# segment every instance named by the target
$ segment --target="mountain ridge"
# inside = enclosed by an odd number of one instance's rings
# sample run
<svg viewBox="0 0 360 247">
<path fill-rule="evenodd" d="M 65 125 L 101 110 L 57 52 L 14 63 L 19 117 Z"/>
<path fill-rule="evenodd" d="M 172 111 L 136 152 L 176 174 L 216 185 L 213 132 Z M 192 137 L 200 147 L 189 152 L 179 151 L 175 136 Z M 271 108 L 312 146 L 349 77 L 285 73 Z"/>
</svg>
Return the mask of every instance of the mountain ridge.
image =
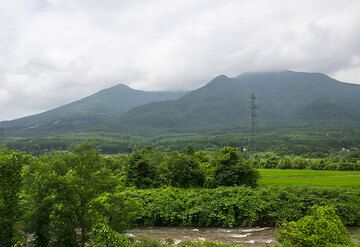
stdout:
<svg viewBox="0 0 360 247">
<path fill-rule="evenodd" d="M 259 112 L 259 125 L 265 125 L 270 122 L 281 124 L 288 121 L 289 125 L 297 125 L 290 122 L 295 122 L 299 125 L 304 126 L 314 124 L 321 124 L 329 119 L 328 123 L 347 124 L 348 119 L 350 124 L 356 124 L 360 122 L 359 111 L 353 112 L 350 104 L 346 101 L 346 97 L 360 107 L 359 97 L 360 93 L 360 85 L 340 82 L 320 73 L 310 73 L 287 71 L 280 72 L 248 73 L 232 78 L 221 76 L 216 77 L 203 87 L 165 105 L 161 102 L 133 108 L 124 114 L 126 125 L 130 123 L 133 128 L 140 123 L 144 128 L 144 123 L 149 126 L 146 127 L 155 129 L 159 126 L 165 126 L 170 130 L 200 131 L 205 129 L 210 131 L 244 129 L 239 127 L 247 127 L 248 121 L 247 103 L 250 95 L 253 91 L 258 98 Z M 330 114 L 345 112 L 343 115 L 344 121 L 335 117 L 331 118 Z M 331 99 L 335 97 L 340 101 L 335 107 L 327 107 L 335 105 Z M 320 103 L 324 107 L 311 113 L 310 109 L 317 109 Z M 184 129 L 181 125 L 189 127 Z M 317 118 L 317 114 L 322 116 Z M 356 115 L 354 119 L 350 117 Z"/>
<path fill-rule="evenodd" d="M 53 123 L 57 124 L 63 121 L 87 121 L 90 117 L 100 118 L 108 118 L 108 115 L 121 114 L 136 106 L 153 102 L 171 99 L 175 99 L 186 94 L 188 92 L 172 92 L 160 91 L 148 92 L 131 88 L 129 86 L 120 83 L 108 88 L 102 90 L 73 102 L 55 108 L 44 112 L 16 119 L 7 121 L 0 122 L 0 124 L 6 128 L 30 128 L 33 126 L 45 124 Z"/>
<path fill-rule="evenodd" d="M 59 131 L 72 131 L 76 130 L 103 131 L 137 134 L 170 132 L 217 131 L 246 131 L 248 124 L 248 102 L 251 92 L 256 94 L 259 114 L 258 119 L 259 127 L 277 128 L 284 126 L 341 126 L 345 125 L 354 126 L 359 126 L 360 120 L 360 85 L 342 82 L 336 80 L 324 74 L 318 73 L 296 72 L 287 70 L 274 72 L 257 72 L 245 73 L 232 78 L 222 75 L 217 76 L 202 87 L 187 93 L 175 93 L 162 98 L 159 92 L 149 93 L 163 100 L 150 101 L 148 97 L 149 92 L 132 89 L 125 85 L 119 84 L 109 89 L 104 89 L 95 94 L 69 104 L 50 111 L 60 114 L 58 110 L 63 108 L 68 109 L 90 99 L 95 105 L 92 112 L 78 112 L 73 116 L 65 111 L 63 114 L 65 125 L 44 122 L 35 115 L 19 120 L 12 121 L 5 127 L 14 129 L 14 133 L 20 130 L 15 121 L 25 121 L 29 129 L 32 117 L 38 125 L 29 131 L 43 133 L 53 133 Z M 123 102 L 133 101 L 131 92 L 136 92 L 135 103 L 127 108 L 122 108 L 121 104 L 117 107 L 97 101 L 97 94 L 103 95 L 104 91 L 108 101 L 112 102 L 120 97 Z M 114 93 L 116 89 L 120 89 L 126 94 Z M 145 97 L 149 102 L 144 102 Z"/>
</svg>

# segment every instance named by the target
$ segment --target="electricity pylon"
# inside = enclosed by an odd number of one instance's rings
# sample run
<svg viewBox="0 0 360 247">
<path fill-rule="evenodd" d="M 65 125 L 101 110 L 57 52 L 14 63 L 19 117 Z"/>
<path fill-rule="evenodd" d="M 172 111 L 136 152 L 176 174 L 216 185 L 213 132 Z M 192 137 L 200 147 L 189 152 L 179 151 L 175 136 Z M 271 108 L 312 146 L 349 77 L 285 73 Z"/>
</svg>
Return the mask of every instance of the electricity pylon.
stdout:
<svg viewBox="0 0 360 247">
<path fill-rule="evenodd" d="M 248 141 L 248 146 L 249 144 L 248 150 L 251 151 L 255 151 L 256 149 L 256 124 L 257 126 L 256 119 L 257 113 L 256 98 L 253 92 L 250 97 L 249 112 L 250 112 L 249 116 L 250 124 L 250 137 Z"/>
</svg>

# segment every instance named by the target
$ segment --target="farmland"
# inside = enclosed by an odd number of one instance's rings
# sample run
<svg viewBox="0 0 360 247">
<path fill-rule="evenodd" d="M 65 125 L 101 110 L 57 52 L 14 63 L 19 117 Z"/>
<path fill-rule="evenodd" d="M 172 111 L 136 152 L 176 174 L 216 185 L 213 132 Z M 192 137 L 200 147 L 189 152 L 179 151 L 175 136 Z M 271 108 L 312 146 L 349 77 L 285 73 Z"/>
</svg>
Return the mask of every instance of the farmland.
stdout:
<svg viewBox="0 0 360 247">
<path fill-rule="evenodd" d="M 360 171 L 336 171 L 314 170 L 297 170 L 271 169 L 258 169 L 261 175 L 260 185 L 298 185 L 321 186 L 360 186 Z"/>
</svg>

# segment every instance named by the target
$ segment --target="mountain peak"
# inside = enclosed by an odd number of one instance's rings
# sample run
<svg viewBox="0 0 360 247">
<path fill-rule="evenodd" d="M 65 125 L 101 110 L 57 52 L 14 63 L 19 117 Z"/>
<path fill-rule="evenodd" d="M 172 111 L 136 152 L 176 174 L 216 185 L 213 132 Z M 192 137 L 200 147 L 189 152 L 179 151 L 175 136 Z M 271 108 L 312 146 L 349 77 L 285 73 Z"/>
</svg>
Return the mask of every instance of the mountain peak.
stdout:
<svg viewBox="0 0 360 247">
<path fill-rule="evenodd" d="M 227 79 L 231 79 L 230 78 L 223 74 L 221 75 L 220 75 L 214 78 L 209 82 L 208 83 L 207 85 L 211 85 L 218 84 L 220 81 L 220 83 L 229 80 Z"/>
<path fill-rule="evenodd" d="M 228 79 L 230 78 L 223 74 L 220 75 L 214 78 L 214 80 L 227 79 Z"/>
<path fill-rule="evenodd" d="M 117 89 L 132 90 L 137 90 L 135 89 L 134 89 L 125 84 L 121 83 L 119 83 L 111 87 L 107 88 L 108 89 Z"/>
</svg>

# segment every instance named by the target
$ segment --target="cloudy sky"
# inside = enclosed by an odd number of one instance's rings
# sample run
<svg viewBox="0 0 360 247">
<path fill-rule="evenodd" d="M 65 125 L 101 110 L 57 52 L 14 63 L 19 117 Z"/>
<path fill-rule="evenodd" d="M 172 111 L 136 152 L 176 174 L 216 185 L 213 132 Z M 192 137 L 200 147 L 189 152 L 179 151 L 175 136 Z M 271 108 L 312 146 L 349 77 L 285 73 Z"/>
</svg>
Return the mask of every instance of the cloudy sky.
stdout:
<svg viewBox="0 0 360 247">
<path fill-rule="evenodd" d="M 221 73 L 232 77 L 248 71 L 291 70 L 322 72 L 343 81 L 360 83 L 360 1 L 356 0 L 293 0 L 262 0 L 156 0 L 152 1 L 120 0 L 0 0 L 0 120 L 11 119 L 47 110 L 86 96 L 99 90 L 120 83 L 124 83 L 136 89 L 149 90 L 187 90 L 199 87 Z"/>
</svg>

